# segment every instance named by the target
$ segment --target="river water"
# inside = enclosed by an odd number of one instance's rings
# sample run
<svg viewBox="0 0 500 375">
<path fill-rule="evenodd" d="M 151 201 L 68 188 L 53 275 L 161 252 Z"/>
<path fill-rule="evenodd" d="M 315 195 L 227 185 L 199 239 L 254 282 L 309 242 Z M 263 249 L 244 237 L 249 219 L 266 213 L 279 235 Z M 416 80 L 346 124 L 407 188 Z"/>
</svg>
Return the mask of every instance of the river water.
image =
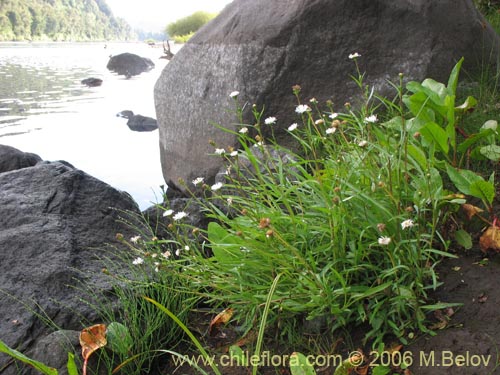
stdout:
<svg viewBox="0 0 500 375">
<path fill-rule="evenodd" d="M 158 130 L 151 132 L 133 132 L 127 127 L 125 119 L 115 116 L 121 110 L 131 110 L 145 116 L 155 117 L 153 90 L 155 83 L 167 61 L 159 58 L 163 53 L 162 48 L 153 48 L 143 43 L 0 43 L 0 143 L 15 147 L 23 151 L 37 153 L 43 160 L 63 160 L 121 190 L 129 192 L 143 209 L 161 200 L 160 186 L 164 184 L 161 171 L 158 141 Z M 110 72 L 106 68 L 109 56 L 128 51 L 150 59 L 157 65 L 153 70 L 128 79 Z M 101 87 L 87 88 L 79 82 L 89 76 L 104 79 Z"/>
</svg>

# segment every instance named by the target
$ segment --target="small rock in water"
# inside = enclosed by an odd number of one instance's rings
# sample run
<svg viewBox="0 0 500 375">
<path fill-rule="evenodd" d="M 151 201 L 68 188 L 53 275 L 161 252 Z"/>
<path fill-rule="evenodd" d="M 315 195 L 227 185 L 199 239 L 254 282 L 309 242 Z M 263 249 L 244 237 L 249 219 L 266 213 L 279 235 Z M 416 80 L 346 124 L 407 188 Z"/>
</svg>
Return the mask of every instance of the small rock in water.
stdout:
<svg viewBox="0 0 500 375">
<path fill-rule="evenodd" d="M 127 124 L 130 130 L 141 132 L 147 132 L 156 130 L 158 127 L 156 119 L 140 115 L 135 115 L 131 110 L 125 110 L 118 113 L 117 116 L 119 117 L 128 118 Z"/>
<path fill-rule="evenodd" d="M 81 81 L 82 84 L 87 86 L 90 87 L 97 87 L 102 85 L 103 80 L 98 78 L 91 77 Z"/>
</svg>

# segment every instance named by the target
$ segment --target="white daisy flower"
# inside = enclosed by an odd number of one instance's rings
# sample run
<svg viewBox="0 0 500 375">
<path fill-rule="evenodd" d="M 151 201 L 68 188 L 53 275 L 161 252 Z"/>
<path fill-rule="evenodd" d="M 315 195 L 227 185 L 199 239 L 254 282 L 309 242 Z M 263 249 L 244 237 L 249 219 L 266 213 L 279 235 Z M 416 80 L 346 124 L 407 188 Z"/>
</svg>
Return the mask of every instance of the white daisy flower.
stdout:
<svg viewBox="0 0 500 375">
<path fill-rule="evenodd" d="M 130 241 L 133 243 L 137 243 L 141 237 L 138 235 L 137 236 L 131 237 Z"/>
<path fill-rule="evenodd" d="M 172 215 L 174 211 L 171 209 L 166 210 L 163 214 L 163 217 L 167 217 Z"/>
<path fill-rule="evenodd" d="M 138 257 L 132 261 L 132 264 L 135 265 L 139 265 L 144 263 L 144 259 L 140 257 Z"/>
<path fill-rule="evenodd" d="M 215 150 L 215 154 L 220 155 L 224 154 L 225 152 L 226 151 L 222 148 L 216 148 Z"/>
<path fill-rule="evenodd" d="M 333 120 L 334 119 L 338 117 L 338 113 L 333 113 L 329 115 L 329 118 Z"/>
<path fill-rule="evenodd" d="M 296 107 L 296 113 L 301 114 L 302 114 L 308 111 L 311 111 L 311 108 L 307 105 L 305 105 L 301 104 Z"/>
<path fill-rule="evenodd" d="M 222 188 L 223 184 L 224 183 L 218 182 L 211 186 L 211 190 L 214 191 L 216 191 Z"/>
<path fill-rule="evenodd" d="M 367 117 L 363 120 L 367 123 L 376 123 L 378 119 L 377 120 L 377 115 L 371 115 Z"/>
<path fill-rule="evenodd" d="M 296 129 L 297 129 L 298 125 L 297 123 L 295 123 L 291 124 L 288 128 L 288 131 L 292 132 L 293 131 Z"/>
<path fill-rule="evenodd" d="M 239 95 L 239 91 L 235 91 L 231 92 L 229 96 L 232 98 L 234 98 L 238 96 Z"/>
<path fill-rule="evenodd" d="M 267 118 L 266 118 L 264 122 L 265 122 L 266 125 L 270 125 L 275 124 L 277 120 L 276 117 L 272 116 Z"/>
<path fill-rule="evenodd" d="M 327 133 L 325 134 L 334 134 L 336 132 L 337 128 L 333 127 L 328 127 L 330 128 L 327 128 L 325 132 Z"/>
<path fill-rule="evenodd" d="M 409 228 L 413 227 L 415 224 L 413 220 L 411 219 L 406 219 L 408 220 L 404 220 L 401 224 L 401 227 L 403 230 Z"/>
<path fill-rule="evenodd" d="M 365 140 L 363 140 L 359 142 L 358 145 L 360 147 L 364 147 L 369 143 Z"/>
<path fill-rule="evenodd" d="M 204 182 L 204 178 L 202 177 L 198 177 L 196 178 L 192 181 L 193 185 L 197 186 L 198 185 Z"/>
<path fill-rule="evenodd" d="M 378 243 L 381 245 L 389 245 L 391 241 L 391 239 L 392 238 L 388 237 L 383 236 L 383 237 L 378 238 Z"/>
<path fill-rule="evenodd" d="M 349 54 L 349 59 L 354 59 L 362 56 L 358 53 L 356 51 L 355 53 Z"/>
<path fill-rule="evenodd" d="M 181 212 L 177 212 L 173 217 L 173 220 L 176 221 L 180 220 L 188 216 L 189 215 L 185 212 L 183 211 L 179 211 Z"/>
<path fill-rule="evenodd" d="M 246 127 L 244 127 L 240 129 L 239 132 L 239 133 L 244 134 L 246 134 L 248 132 L 248 128 Z"/>
</svg>

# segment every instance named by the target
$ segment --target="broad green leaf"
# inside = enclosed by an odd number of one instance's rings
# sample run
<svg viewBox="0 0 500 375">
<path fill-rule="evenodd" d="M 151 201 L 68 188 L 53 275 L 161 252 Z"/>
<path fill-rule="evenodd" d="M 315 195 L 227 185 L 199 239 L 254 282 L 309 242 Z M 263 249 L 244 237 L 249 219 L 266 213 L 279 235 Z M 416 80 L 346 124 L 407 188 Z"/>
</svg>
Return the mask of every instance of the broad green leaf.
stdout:
<svg viewBox="0 0 500 375">
<path fill-rule="evenodd" d="M 439 125 L 434 122 L 428 122 L 420 131 L 422 136 L 427 143 L 432 144 L 432 143 L 436 144 L 439 150 L 448 155 L 449 150 L 448 137 L 445 131 Z"/>
<path fill-rule="evenodd" d="M 471 195 L 489 203 L 491 205 L 495 196 L 495 189 L 494 185 L 487 181 L 482 180 L 473 182 L 470 186 L 470 195 Z"/>
<path fill-rule="evenodd" d="M 494 145 L 488 145 L 490 146 L 485 146 L 480 148 L 480 153 L 488 159 L 496 162 L 500 160 L 500 146 Z"/>
<path fill-rule="evenodd" d="M 458 83 L 458 79 L 461 67 L 464 60 L 463 56 L 457 63 L 451 71 L 447 86 L 448 94 L 451 95 L 455 95 L 457 88 Z"/>
<path fill-rule="evenodd" d="M 410 96 L 404 96 L 403 101 L 408 107 L 413 114 L 415 116 L 419 118 L 425 122 L 435 122 L 435 113 L 432 109 L 428 107 L 430 100 L 426 94 L 422 90 Z"/>
<path fill-rule="evenodd" d="M 488 137 L 492 135 L 494 135 L 494 130 L 490 129 L 485 129 L 476 134 L 474 134 L 470 136 L 457 147 L 458 152 L 464 152 L 472 146 L 477 143 L 481 140 Z"/>
<path fill-rule="evenodd" d="M 496 131 L 498 127 L 498 122 L 495 120 L 488 120 L 481 126 L 480 130 L 482 131 L 487 130 L 491 130 Z"/>
<path fill-rule="evenodd" d="M 301 353 L 295 352 L 290 356 L 290 370 L 292 375 L 316 375 L 316 373 L 313 366 L 309 364 L 306 356 Z"/>
<path fill-rule="evenodd" d="M 107 339 L 107 344 L 110 349 L 116 353 L 124 355 L 128 354 L 133 345 L 133 340 L 131 336 L 127 327 L 120 323 L 116 322 L 111 322 L 107 327 L 106 335 Z"/>
<path fill-rule="evenodd" d="M 461 229 L 462 230 L 458 230 L 455 234 L 455 239 L 459 245 L 463 247 L 467 250 L 471 249 L 473 245 L 471 235 L 467 232 L 466 231 Z"/>
<path fill-rule="evenodd" d="M 423 119 L 417 117 L 413 117 L 413 118 L 407 120 L 406 123 L 406 130 L 412 135 L 417 132 L 419 132 L 422 127 L 425 126 L 426 122 L 422 120 Z"/>
<path fill-rule="evenodd" d="M 432 79 L 428 78 L 422 82 L 422 87 L 424 91 L 434 103 L 440 106 L 444 106 L 444 101 L 448 93 L 445 85 Z"/>
<path fill-rule="evenodd" d="M 480 176 L 473 172 L 469 170 L 458 170 L 449 165 L 446 166 L 448 176 L 454 184 L 457 189 L 462 193 L 467 195 L 471 195 L 471 185 L 475 182 L 480 181 L 484 181 Z"/>
<path fill-rule="evenodd" d="M 210 222 L 208 226 L 208 237 L 211 244 L 214 256 L 219 262 L 228 263 L 233 263 L 240 260 L 242 254 L 241 251 L 241 247 L 245 244 L 242 238 L 230 233 L 218 223 L 214 222 Z"/>
<path fill-rule="evenodd" d="M 31 359 L 20 352 L 11 348 L 5 344 L 1 339 L 0 342 L 0 352 L 4 353 L 15 359 L 20 361 L 26 364 L 31 366 L 44 374 L 49 375 L 57 375 L 58 373 L 56 369 L 49 367 L 42 363 Z"/>
<path fill-rule="evenodd" d="M 428 160 L 426 155 L 423 150 L 415 145 L 411 144 L 409 144 L 407 148 L 408 154 L 408 155 L 416 161 L 420 167 L 420 168 L 424 170 L 427 169 Z"/>
</svg>

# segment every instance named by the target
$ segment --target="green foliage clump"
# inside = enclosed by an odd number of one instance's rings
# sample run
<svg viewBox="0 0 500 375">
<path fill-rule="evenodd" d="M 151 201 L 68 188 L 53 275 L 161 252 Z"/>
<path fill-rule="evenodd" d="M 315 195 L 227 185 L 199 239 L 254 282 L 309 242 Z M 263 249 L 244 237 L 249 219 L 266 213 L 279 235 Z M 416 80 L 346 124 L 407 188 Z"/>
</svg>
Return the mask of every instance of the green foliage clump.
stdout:
<svg viewBox="0 0 500 375">
<path fill-rule="evenodd" d="M 166 30 L 167 34 L 177 42 L 183 40 L 185 41 L 197 31 L 204 25 L 216 16 L 216 14 L 206 12 L 202 11 L 198 11 L 189 16 L 183 18 L 171 23 L 167 25 Z"/>
<path fill-rule="evenodd" d="M 19 40 L 43 40 L 66 41 L 113 40 L 130 40 L 133 36 L 131 28 L 125 21 L 119 18 L 115 18 L 104 0 L 93 0 L 89 1 L 81 0 L 29 0 L 25 1 L 17 0 L 0 1 L 0 41 Z"/>
<path fill-rule="evenodd" d="M 298 121 L 287 129 L 300 146 L 299 153 L 284 148 L 264 136 L 263 127 L 272 127 L 278 120 L 253 106 L 254 125 L 243 125 L 242 108 L 237 106 L 240 128 L 226 131 L 238 136 L 241 147 L 239 151 L 217 148 L 215 153 L 225 158 L 228 164 L 226 182 L 200 188 L 202 177 L 186 184 L 195 198 L 201 194 L 208 197 L 199 201 L 213 221 L 203 233 L 204 242 L 201 246 L 180 235 L 179 240 L 188 250 L 178 252 L 186 261 L 182 271 L 210 305 L 233 308 L 238 322 L 249 330 L 256 324 L 271 284 L 277 275 L 281 277 L 274 293 L 269 316 L 270 327 L 279 328 L 278 337 L 289 344 L 308 320 L 330 332 L 352 326 L 365 325 L 365 338 L 379 343 L 390 334 L 404 343 L 417 332 L 427 332 L 426 313 L 445 307 L 428 301 L 428 291 L 438 287 L 435 265 L 444 257 L 453 257 L 447 250 L 452 240 L 465 243 L 470 241 L 464 229 L 447 238 L 441 230 L 466 201 L 467 196 L 477 199 L 489 210 L 494 197 L 494 176 L 482 176 L 465 168 L 474 156 L 497 159 L 492 151 L 498 137 L 490 125 L 462 143 L 456 134 L 460 119 L 477 103 L 469 96 L 461 106 L 455 103 L 460 61 L 453 70 L 447 85 L 428 79 L 421 83 L 409 82 L 404 89 L 401 77 L 395 101 L 380 98 L 378 105 L 372 90 L 365 86 L 360 72 L 355 80 L 364 94 L 365 104 L 356 111 L 348 104 L 342 112 L 336 112 L 331 102 L 320 110 L 318 101 L 300 102 L 300 88 L 296 87 Z M 181 228 L 185 213 L 173 216 L 172 231 Z M 373 114 L 385 106 L 386 114 Z"/>
</svg>

